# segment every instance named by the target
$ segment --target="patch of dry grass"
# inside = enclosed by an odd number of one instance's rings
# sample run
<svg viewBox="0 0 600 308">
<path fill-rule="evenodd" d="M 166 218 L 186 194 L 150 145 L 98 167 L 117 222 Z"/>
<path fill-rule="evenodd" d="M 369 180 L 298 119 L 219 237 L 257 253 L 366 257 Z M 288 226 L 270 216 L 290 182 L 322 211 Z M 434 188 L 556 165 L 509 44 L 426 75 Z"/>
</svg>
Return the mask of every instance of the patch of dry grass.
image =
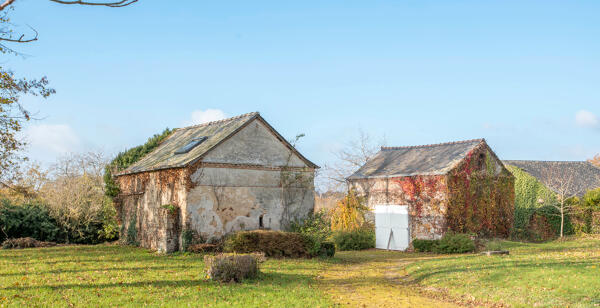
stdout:
<svg viewBox="0 0 600 308">
<path fill-rule="evenodd" d="M 457 307 L 459 306 L 425 294 L 415 286 L 408 283 L 403 269 L 406 264 L 430 258 L 431 256 L 398 252 L 369 250 L 358 252 L 339 252 L 326 269 L 317 277 L 322 287 L 337 305 L 351 307 Z"/>
</svg>

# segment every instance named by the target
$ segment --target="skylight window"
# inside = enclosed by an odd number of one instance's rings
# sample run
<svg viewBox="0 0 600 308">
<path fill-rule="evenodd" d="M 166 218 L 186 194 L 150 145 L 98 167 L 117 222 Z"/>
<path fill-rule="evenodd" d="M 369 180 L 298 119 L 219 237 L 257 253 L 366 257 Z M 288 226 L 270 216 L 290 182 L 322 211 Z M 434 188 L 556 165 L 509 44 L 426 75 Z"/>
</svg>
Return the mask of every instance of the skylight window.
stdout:
<svg viewBox="0 0 600 308">
<path fill-rule="evenodd" d="M 192 139 L 189 143 L 175 151 L 174 154 L 183 154 L 187 153 L 197 146 L 204 142 L 204 141 L 208 139 L 208 137 L 205 136 L 201 137 Z"/>
</svg>

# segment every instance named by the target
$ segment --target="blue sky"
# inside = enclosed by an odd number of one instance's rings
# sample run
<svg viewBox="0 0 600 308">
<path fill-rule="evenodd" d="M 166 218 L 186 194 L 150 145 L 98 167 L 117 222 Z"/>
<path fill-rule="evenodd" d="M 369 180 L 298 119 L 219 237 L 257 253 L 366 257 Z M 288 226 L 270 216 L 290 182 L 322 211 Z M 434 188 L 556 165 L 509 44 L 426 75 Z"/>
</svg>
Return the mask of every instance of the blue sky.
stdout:
<svg viewBox="0 0 600 308">
<path fill-rule="evenodd" d="M 332 160 L 331 152 L 357 136 L 359 128 L 378 138 L 385 135 L 388 145 L 415 145 L 485 137 L 502 159 L 584 160 L 600 152 L 600 38 L 599 1 L 277 1 L 163 1 L 141 0 L 133 6 L 118 9 L 66 6 L 38 0 L 18 0 L 12 15 L 15 24 L 29 24 L 40 32 L 39 42 L 13 47 L 31 56 L 23 58 L 4 55 L 1 65 L 27 77 L 47 76 L 58 93 L 46 101 L 26 98 L 28 108 L 39 111 L 40 121 L 31 122 L 25 133 L 31 142 L 31 158 L 47 162 L 66 152 L 100 148 L 112 153 L 142 143 L 147 137 L 167 127 L 178 127 L 199 119 L 258 111 L 287 138 L 306 133 L 298 148 L 320 166 Z"/>
</svg>

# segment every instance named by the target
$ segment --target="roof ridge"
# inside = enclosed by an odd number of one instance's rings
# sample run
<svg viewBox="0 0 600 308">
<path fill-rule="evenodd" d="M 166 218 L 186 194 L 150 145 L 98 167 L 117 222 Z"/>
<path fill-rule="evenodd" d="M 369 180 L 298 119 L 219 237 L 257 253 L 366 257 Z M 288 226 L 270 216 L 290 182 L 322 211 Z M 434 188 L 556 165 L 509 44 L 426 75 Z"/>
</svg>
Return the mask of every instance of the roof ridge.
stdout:
<svg viewBox="0 0 600 308">
<path fill-rule="evenodd" d="M 424 148 L 440 146 L 447 145 L 460 144 L 476 142 L 483 142 L 485 141 L 484 137 L 479 139 L 475 139 L 459 141 L 450 142 L 434 144 L 421 145 L 411 146 L 388 147 L 381 147 L 381 151 L 394 150 L 407 149 L 420 148 Z"/>
<path fill-rule="evenodd" d="M 260 113 L 258 112 L 249 112 L 251 113 L 247 113 L 228 118 L 199 124 L 180 128 L 177 128 L 177 130 L 187 129 L 201 127 L 217 124 L 230 121 L 235 120 L 246 117 L 260 115 Z"/>
<path fill-rule="evenodd" d="M 501 160 L 504 162 L 535 162 L 554 163 L 582 163 L 593 164 L 588 161 L 584 161 L 566 160 L 562 161 L 558 160 Z"/>
</svg>

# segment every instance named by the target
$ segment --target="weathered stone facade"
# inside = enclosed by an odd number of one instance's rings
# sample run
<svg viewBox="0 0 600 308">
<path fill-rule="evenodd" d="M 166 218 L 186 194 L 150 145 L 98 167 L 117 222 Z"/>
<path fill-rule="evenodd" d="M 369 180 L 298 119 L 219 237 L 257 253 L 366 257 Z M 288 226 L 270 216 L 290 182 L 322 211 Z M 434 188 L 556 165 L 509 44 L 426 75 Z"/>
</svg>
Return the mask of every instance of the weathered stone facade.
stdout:
<svg viewBox="0 0 600 308">
<path fill-rule="evenodd" d="M 197 240 L 211 241 L 238 230 L 268 229 L 279 230 L 285 229 L 290 222 L 304 217 L 314 210 L 314 165 L 301 156 L 286 142 L 260 117 L 254 117 L 196 161 L 184 167 L 121 175 L 117 179 L 122 190 L 117 207 L 122 218 L 122 234 L 135 234 L 136 240 L 141 246 L 165 252 L 177 251 L 183 244 L 182 233 L 191 231 Z M 177 211 L 167 211 L 168 205 L 172 205 Z M 129 231 L 134 226 L 137 232 Z"/>
<path fill-rule="evenodd" d="M 435 175 L 430 172 L 419 175 L 418 172 L 405 176 L 396 175 L 356 178 L 349 179 L 350 185 L 366 198 L 368 206 L 373 209 L 377 205 L 395 204 L 409 206 L 410 239 L 438 239 L 449 230 L 459 232 L 472 232 L 488 236 L 507 236 L 512 223 L 514 203 L 514 178 L 484 141 L 471 147 L 460 160 L 449 160 L 452 166 Z M 424 155 L 416 159 L 428 159 Z M 412 159 L 412 157 L 405 155 L 404 159 Z"/>
<path fill-rule="evenodd" d="M 352 181 L 353 186 L 358 192 L 366 197 L 368 207 L 374 209 L 376 205 L 396 204 L 397 205 L 408 205 L 410 218 L 409 221 L 411 240 L 416 238 L 423 239 L 436 239 L 441 237 L 447 228 L 446 217 L 448 202 L 448 194 L 446 180 L 444 176 L 435 175 L 431 176 L 394 177 L 381 179 L 361 180 Z"/>
</svg>

